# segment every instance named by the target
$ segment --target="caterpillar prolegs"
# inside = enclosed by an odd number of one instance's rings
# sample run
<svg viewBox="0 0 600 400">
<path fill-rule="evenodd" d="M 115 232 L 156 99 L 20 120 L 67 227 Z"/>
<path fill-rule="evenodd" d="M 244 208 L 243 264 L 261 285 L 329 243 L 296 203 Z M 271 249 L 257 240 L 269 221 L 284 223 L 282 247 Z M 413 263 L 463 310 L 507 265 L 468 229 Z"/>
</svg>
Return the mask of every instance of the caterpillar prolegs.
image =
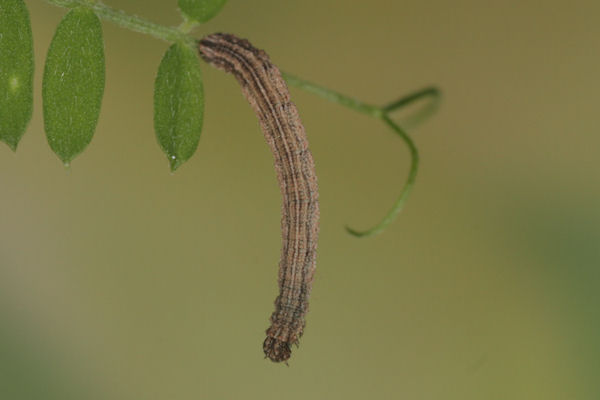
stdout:
<svg viewBox="0 0 600 400">
<path fill-rule="evenodd" d="M 264 135 L 273 153 L 275 168 L 283 199 L 281 224 L 282 244 L 278 283 L 280 292 L 275 301 L 275 310 L 271 316 L 271 325 L 267 330 L 263 347 L 266 357 L 276 362 L 286 361 L 291 356 L 291 344 L 297 344 L 305 326 L 305 315 L 308 310 L 308 301 L 314 276 L 319 222 L 318 190 L 314 164 L 304 129 L 295 106 L 290 100 L 289 91 L 277 67 L 273 65 L 265 52 L 256 48 L 246 40 L 238 38 L 231 34 L 217 33 L 202 38 L 199 43 L 199 52 L 203 59 L 217 68 L 234 75 L 240 84 L 244 95 L 257 115 Z"/>
</svg>

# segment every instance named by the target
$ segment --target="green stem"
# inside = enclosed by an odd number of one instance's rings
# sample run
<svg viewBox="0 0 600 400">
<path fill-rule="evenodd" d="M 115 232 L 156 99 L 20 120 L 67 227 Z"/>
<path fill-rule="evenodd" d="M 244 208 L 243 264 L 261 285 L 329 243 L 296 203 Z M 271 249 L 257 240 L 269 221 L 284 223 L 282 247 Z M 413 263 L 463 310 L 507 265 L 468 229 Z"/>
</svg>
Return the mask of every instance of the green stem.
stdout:
<svg viewBox="0 0 600 400">
<path fill-rule="evenodd" d="M 419 156 L 417 148 L 410 136 L 398 125 L 394 122 L 385 114 L 381 119 L 396 133 L 397 133 L 407 146 L 409 150 L 411 158 L 411 163 L 409 173 L 399 196 L 384 218 L 376 225 L 369 229 L 364 231 L 358 231 L 346 226 L 346 229 L 349 233 L 357 237 L 366 237 L 375 235 L 382 232 L 386 227 L 390 225 L 401 211 L 409 197 L 411 191 L 415 183 L 419 164 Z"/>
<path fill-rule="evenodd" d="M 381 232 L 394 220 L 404 206 L 415 183 L 419 161 L 418 151 L 414 143 L 405 130 L 390 119 L 389 114 L 422 98 L 429 97 L 433 99 L 429 107 L 414 115 L 411 121 L 416 124 L 435 111 L 439 102 L 440 92 L 437 88 L 431 87 L 415 92 L 383 106 L 375 106 L 315 84 L 282 71 L 282 75 L 289 85 L 297 87 L 333 102 L 381 120 L 401 138 L 408 148 L 411 158 L 411 164 L 408 176 L 399 196 L 390 210 L 382 220 L 375 226 L 365 231 L 359 231 L 346 227 L 349 233 L 358 237 L 372 236 Z M 186 20 L 177 28 L 167 27 L 136 16 L 130 15 L 118 10 L 113 9 L 95 0 L 45 0 L 49 3 L 63 7 L 71 8 L 80 6 L 90 8 L 100 17 L 127 29 L 152 36 L 156 38 L 170 42 L 182 42 L 191 47 L 195 46 L 196 40 L 188 34 L 198 25 L 194 22 Z"/>
<path fill-rule="evenodd" d="M 199 23 L 195 21 L 188 19 L 185 15 L 183 21 L 178 28 L 179 31 L 187 35 L 191 33 L 195 27 L 196 28 L 199 24 Z"/>
<path fill-rule="evenodd" d="M 297 87 L 317 95 L 328 100 L 339 104 L 376 118 L 381 118 L 383 114 L 381 107 L 371 105 L 350 97 L 307 81 L 303 79 L 282 71 L 282 75 L 289 85 Z"/>
<path fill-rule="evenodd" d="M 118 10 L 97 2 L 91 2 L 88 0 L 46 0 L 47 2 L 58 6 L 70 8 L 81 6 L 91 9 L 100 17 L 104 19 L 112 22 L 124 28 L 170 42 L 177 42 L 181 41 L 189 45 L 193 45 L 195 43 L 194 39 L 190 37 L 176 28 L 167 27 L 136 16 L 127 14 L 122 11 Z"/>
<path fill-rule="evenodd" d="M 400 108 L 416 101 L 422 98 L 429 97 L 433 98 L 434 102 L 437 102 L 441 94 L 438 88 L 433 87 L 429 87 L 410 94 L 399 99 L 384 106 L 383 109 L 386 112 L 392 112 Z"/>
<path fill-rule="evenodd" d="M 430 100 L 426 105 L 408 116 L 401 119 L 401 123 L 404 128 L 409 130 L 419 125 L 426 120 L 438 110 L 441 99 L 441 92 L 436 87 L 429 87 L 410 94 L 396 101 L 392 102 L 382 108 L 388 113 L 388 114 L 417 101 L 427 98 Z"/>
</svg>

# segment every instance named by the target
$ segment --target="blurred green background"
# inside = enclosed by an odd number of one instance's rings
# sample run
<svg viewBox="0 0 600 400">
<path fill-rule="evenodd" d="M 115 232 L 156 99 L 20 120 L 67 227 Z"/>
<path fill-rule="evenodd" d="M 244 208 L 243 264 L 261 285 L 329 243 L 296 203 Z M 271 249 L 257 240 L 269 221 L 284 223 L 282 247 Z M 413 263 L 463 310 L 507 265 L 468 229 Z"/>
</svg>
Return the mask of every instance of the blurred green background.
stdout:
<svg viewBox="0 0 600 400">
<path fill-rule="evenodd" d="M 432 83 L 445 92 L 440 112 L 413 133 L 423 158 L 417 185 L 403 214 L 387 232 L 373 239 L 356 239 L 343 232 L 344 224 L 363 229 L 381 218 L 393 201 L 408 169 L 408 154 L 402 143 L 379 122 L 293 88 L 291 94 L 301 113 L 317 166 L 321 196 L 321 235 L 316 277 L 306 331 L 287 368 L 264 360 L 261 345 L 277 291 L 276 282 L 280 245 L 280 197 L 270 153 L 255 118 L 233 78 L 203 64 L 206 104 L 204 131 L 196 155 L 172 176 L 154 136 L 151 93 L 158 63 L 169 44 L 104 23 L 107 67 L 105 96 L 97 132 L 89 148 L 66 170 L 48 147 L 43 130 L 40 93 L 43 62 L 54 30 L 65 10 L 35 0 L 25 1 L 30 9 L 36 56 L 34 117 L 16 155 L 0 146 L 0 398 L 5 399 L 541 399 L 600 399 L 600 211 L 598 105 L 600 58 L 600 4 L 596 1 L 446 1 L 230 0 L 220 15 L 196 31 L 198 35 L 218 31 L 232 32 L 265 49 L 282 69 L 370 102 L 383 103 Z M 106 0 L 108 4 L 167 25 L 180 23 L 174 0 Z"/>
</svg>

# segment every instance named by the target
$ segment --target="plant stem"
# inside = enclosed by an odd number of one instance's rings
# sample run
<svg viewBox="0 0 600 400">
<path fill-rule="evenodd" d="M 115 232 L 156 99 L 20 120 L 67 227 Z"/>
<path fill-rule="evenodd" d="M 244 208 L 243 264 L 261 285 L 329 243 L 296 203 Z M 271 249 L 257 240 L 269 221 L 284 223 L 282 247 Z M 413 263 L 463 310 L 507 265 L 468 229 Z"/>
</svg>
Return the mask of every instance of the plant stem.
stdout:
<svg viewBox="0 0 600 400">
<path fill-rule="evenodd" d="M 328 100 L 339 104 L 376 118 L 381 118 L 383 114 L 383 111 L 381 107 L 370 105 L 361 101 L 339 93 L 327 88 L 312 83 L 288 73 L 281 71 L 283 77 L 289 85 L 297 87 L 317 95 Z"/>
<path fill-rule="evenodd" d="M 438 110 L 441 99 L 441 92 L 436 87 L 428 87 L 410 94 L 386 105 L 383 108 L 387 115 L 397 110 L 421 99 L 428 98 L 430 101 L 422 108 L 406 117 L 402 118 L 401 121 L 402 127 L 409 130 L 419 125 L 426 120 Z"/>
<path fill-rule="evenodd" d="M 409 197 L 411 191 L 415 183 L 419 164 L 419 157 L 417 148 L 410 136 L 386 115 L 383 115 L 382 120 L 396 133 L 397 133 L 407 146 L 409 150 L 411 158 L 411 163 L 409 173 L 400 194 L 392 207 L 381 221 L 370 229 L 363 231 L 358 231 L 346 226 L 346 229 L 349 233 L 357 237 L 366 237 L 376 235 L 386 229 L 394 220 L 401 211 Z"/>
<path fill-rule="evenodd" d="M 390 210 L 378 224 L 365 231 L 359 231 L 346 227 L 347 231 L 353 235 L 359 237 L 371 236 L 380 233 L 393 221 L 404 206 L 415 183 L 419 162 L 418 151 L 410 136 L 397 124 L 390 118 L 389 114 L 420 99 L 428 97 L 433 100 L 428 106 L 405 121 L 408 124 L 418 124 L 436 110 L 440 97 L 440 91 L 434 87 L 429 87 L 415 92 L 383 106 L 375 106 L 316 84 L 282 71 L 282 75 L 289 85 L 294 86 L 317 95 L 327 100 L 341 105 L 383 121 L 390 128 L 401 138 L 408 148 L 411 158 L 411 163 L 409 173 L 399 196 Z M 178 28 L 167 27 L 136 16 L 130 15 L 105 5 L 96 0 L 46 0 L 47 2 L 58 6 L 70 8 L 81 6 L 91 9 L 100 17 L 127 29 L 152 36 L 156 38 L 170 42 L 181 42 L 194 48 L 197 40 L 188 35 L 198 23 L 185 19 Z"/>
<path fill-rule="evenodd" d="M 194 39 L 176 28 L 167 27 L 153 22 L 137 16 L 127 14 L 121 10 L 117 10 L 98 2 L 91 2 L 88 0 L 46 0 L 47 2 L 58 6 L 70 8 L 81 6 L 91 9 L 100 17 L 116 24 L 124 28 L 170 42 L 183 42 L 189 45 L 193 45 L 195 43 Z"/>
<path fill-rule="evenodd" d="M 200 24 L 195 21 L 190 20 L 186 17 L 184 17 L 184 21 L 182 22 L 178 28 L 179 31 L 187 35 L 191 33 L 193 29 L 197 27 Z"/>
</svg>

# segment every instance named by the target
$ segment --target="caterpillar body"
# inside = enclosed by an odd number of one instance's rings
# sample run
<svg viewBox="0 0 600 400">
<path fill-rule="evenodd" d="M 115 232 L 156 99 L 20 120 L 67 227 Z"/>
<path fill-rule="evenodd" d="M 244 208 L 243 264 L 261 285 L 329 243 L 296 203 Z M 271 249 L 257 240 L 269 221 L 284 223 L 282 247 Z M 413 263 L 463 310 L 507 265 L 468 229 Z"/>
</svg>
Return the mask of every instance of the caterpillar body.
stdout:
<svg viewBox="0 0 600 400">
<path fill-rule="evenodd" d="M 217 33 L 206 36 L 199 41 L 198 49 L 202 58 L 214 67 L 233 74 L 240 84 L 244 95 L 257 115 L 266 140 L 273 153 L 275 168 L 282 196 L 282 216 L 281 220 L 282 246 L 278 282 L 280 292 L 275 301 L 275 310 L 270 317 L 271 325 L 267 330 L 263 348 L 266 357 L 275 362 L 287 361 L 291 354 L 291 344 L 298 344 L 305 326 L 305 320 L 316 264 L 316 254 L 319 225 L 318 187 L 313 158 L 308 148 L 308 141 L 296 107 L 291 101 L 288 89 L 278 68 L 271 63 L 267 54 L 247 41 L 230 34 Z"/>
</svg>

